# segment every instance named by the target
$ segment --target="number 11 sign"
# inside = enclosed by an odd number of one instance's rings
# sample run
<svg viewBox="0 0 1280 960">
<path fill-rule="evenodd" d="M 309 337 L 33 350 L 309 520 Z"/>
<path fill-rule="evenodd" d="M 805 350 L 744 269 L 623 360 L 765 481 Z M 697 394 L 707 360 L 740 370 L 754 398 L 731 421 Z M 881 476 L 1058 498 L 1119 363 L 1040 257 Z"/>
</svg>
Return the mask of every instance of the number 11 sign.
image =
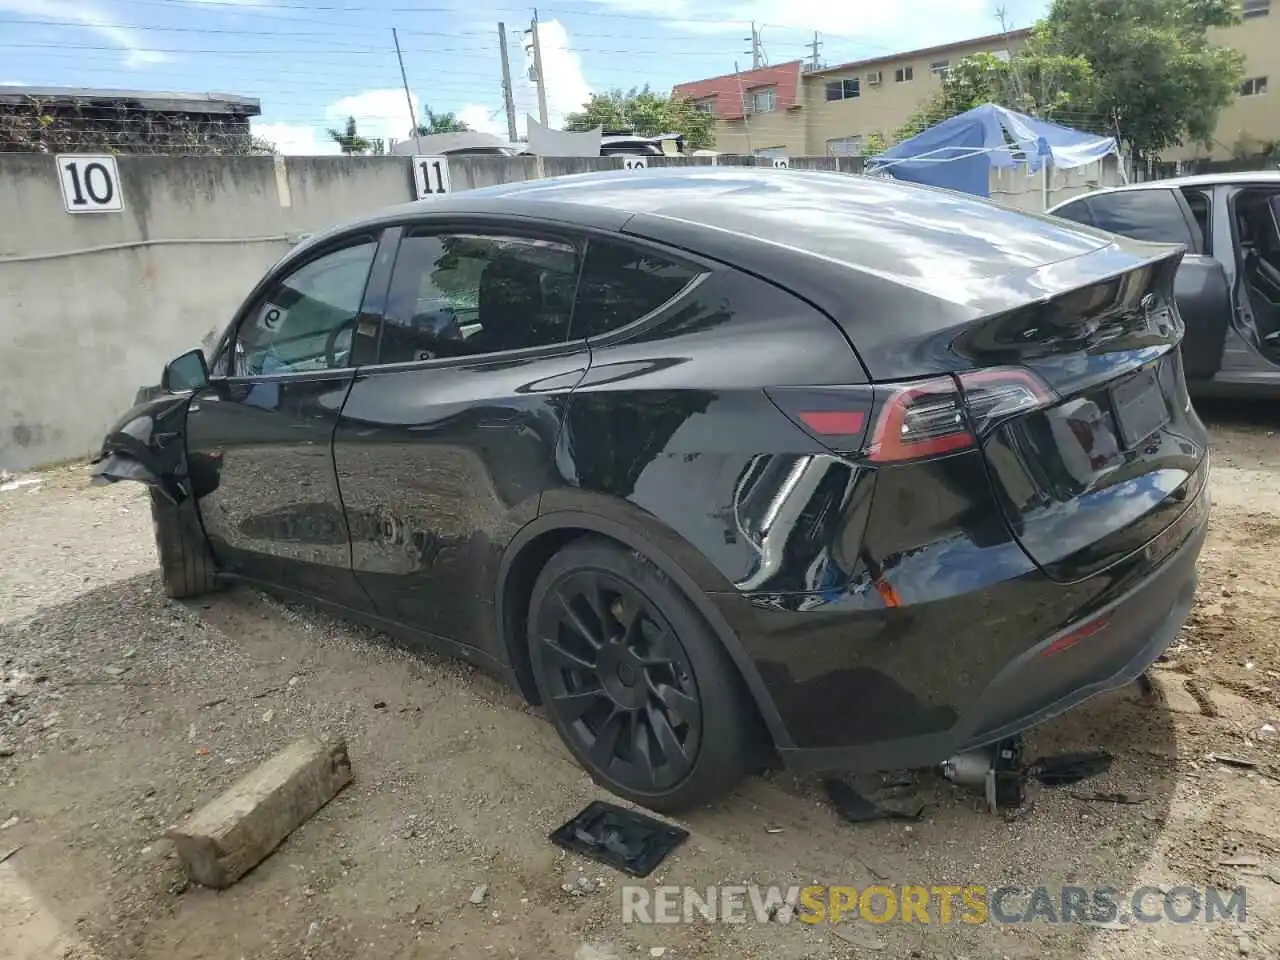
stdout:
<svg viewBox="0 0 1280 960">
<path fill-rule="evenodd" d="M 451 192 L 448 158 L 444 156 L 414 156 L 412 160 L 416 198 L 420 200 L 439 195 L 447 194 Z"/>
</svg>

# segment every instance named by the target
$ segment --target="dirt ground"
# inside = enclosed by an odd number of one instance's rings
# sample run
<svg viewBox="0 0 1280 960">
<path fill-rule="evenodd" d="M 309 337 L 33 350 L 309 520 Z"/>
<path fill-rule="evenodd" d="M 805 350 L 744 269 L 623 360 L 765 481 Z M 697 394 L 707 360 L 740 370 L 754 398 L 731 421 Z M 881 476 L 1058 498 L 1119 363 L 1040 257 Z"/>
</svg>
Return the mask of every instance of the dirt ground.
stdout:
<svg viewBox="0 0 1280 960">
<path fill-rule="evenodd" d="M 1111 925 L 915 923 L 623 925 L 619 874 L 553 848 L 546 835 L 601 793 L 572 762 L 547 722 L 496 681 L 454 663 L 398 650 L 376 635 L 238 588 L 189 605 L 165 601 L 159 589 L 146 502 L 135 485 L 87 489 L 83 467 L 54 470 L 0 492 L 0 859 L 0 909 L 0 957 L 201 960 L 293 958 L 769 958 L 916 957 L 948 960 L 1272 956 L 1280 953 L 1280 590 L 1280 415 L 1247 417 L 1239 407 L 1205 409 L 1214 436 L 1213 519 L 1194 616 L 1155 674 L 1160 702 L 1132 690 L 1101 698 L 1033 733 L 1029 754 L 1103 748 L 1117 757 L 1108 774 L 1067 788 L 1031 788 L 1026 808 L 1008 817 L 987 813 L 974 794 L 923 775 L 911 787 L 928 806 L 921 821 L 850 825 L 839 820 L 815 783 L 776 773 L 748 780 L 726 801 L 678 820 L 692 836 L 645 884 L 872 884 L 1160 887 L 1246 887 L 1248 921 Z M 341 732 L 348 740 L 356 781 L 238 884 L 222 893 L 187 885 L 163 831 L 297 735 L 319 730 Z M 1096 802 L 1099 793 L 1123 793 L 1132 803 Z M 1215 754 L 1247 759 L 1252 769 L 1219 762 Z"/>
</svg>

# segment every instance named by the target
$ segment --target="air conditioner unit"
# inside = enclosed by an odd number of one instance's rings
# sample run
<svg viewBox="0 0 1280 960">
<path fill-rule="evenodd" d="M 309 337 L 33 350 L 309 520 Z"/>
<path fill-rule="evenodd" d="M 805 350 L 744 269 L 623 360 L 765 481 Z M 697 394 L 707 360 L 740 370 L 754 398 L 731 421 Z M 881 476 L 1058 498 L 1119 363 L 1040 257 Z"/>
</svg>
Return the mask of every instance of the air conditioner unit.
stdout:
<svg viewBox="0 0 1280 960">
<path fill-rule="evenodd" d="M 867 74 L 866 77 L 866 82 L 872 86 L 877 86 L 881 84 L 881 71 L 875 71 Z"/>
</svg>

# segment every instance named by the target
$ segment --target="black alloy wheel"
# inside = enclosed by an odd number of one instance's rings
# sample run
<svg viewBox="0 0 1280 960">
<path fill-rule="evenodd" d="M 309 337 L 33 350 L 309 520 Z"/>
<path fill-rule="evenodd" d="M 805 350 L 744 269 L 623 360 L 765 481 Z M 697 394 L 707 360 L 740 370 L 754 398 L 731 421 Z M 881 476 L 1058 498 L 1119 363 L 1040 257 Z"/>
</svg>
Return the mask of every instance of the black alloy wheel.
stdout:
<svg viewBox="0 0 1280 960">
<path fill-rule="evenodd" d="M 752 714 L 740 700 L 741 682 L 722 647 L 683 595 L 647 561 L 607 541 L 589 540 L 572 544 L 550 561 L 535 587 L 529 618 L 530 655 L 544 705 L 569 748 L 595 779 L 619 795 L 656 809 L 678 809 L 730 787 L 742 771 L 745 732 Z"/>
</svg>

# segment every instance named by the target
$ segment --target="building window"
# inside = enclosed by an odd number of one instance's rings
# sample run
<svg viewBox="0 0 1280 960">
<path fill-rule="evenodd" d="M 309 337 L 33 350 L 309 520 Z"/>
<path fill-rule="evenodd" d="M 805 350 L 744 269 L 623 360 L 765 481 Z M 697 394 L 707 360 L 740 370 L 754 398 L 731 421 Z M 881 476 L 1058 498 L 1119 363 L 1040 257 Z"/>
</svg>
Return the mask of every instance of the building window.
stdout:
<svg viewBox="0 0 1280 960">
<path fill-rule="evenodd" d="M 865 153 L 865 139 L 861 134 L 826 140 L 827 156 L 859 156 Z"/>
<path fill-rule="evenodd" d="M 1270 0 L 1244 0 L 1242 7 L 1242 15 L 1243 19 L 1249 19 L 1265 17 L 1269 15 L 1270 9 Z"/>
<path fill-rule="evenodd" d="M 998 61 L 1005 62 L 1009 62 L 1011 59 L 1011 55 L 1009 49 L 1003 49 L 992 52 L 992 54 Z"/>
<path fill-rule="evenodd" d="M 826 82 L 826 101 L 834 101 L 859 98 L 860 94 L 860 79 L 856 77 Z"/>
<path fill-rule="evenodd" d="M 694 108 L 697 112 L 709 114 L 714 117 L 717 112 L 717 98 L 714 97 L 695 101 Z"/>
<path fill-rule="evenodd" d="M 767 87 L 748 91 L 748 111 L 752 113 L 764 113 L 773 112 L 776 108 L 776 87 Z"/>
<path fill-rule="evenodd" d="M 787 148 L 783 146 L 777 146 L 773 147 L 759 148 L 754 151 L 754 156 L 758 158 L 769 159 L 779 159 L 788 157 Z"/>
<path fill-rule="evenodd" d="M 913 79 L 913 66 L 895 69 L 895 82 L 900 83 L 911 82 Z"/>
<path fill-rule="evenodd" d="M 1240 91 L 1240 96 L 1254 96 L 1266 94 L 1268 77 L 1256 77 L 1247 79 L 1241 84 Z"/>
<path fill-rule="evenodd" d="M 930 70 L 932 74 L 942 77 L 946 75 L 950 70 L 949 60 L 941 60 L 930 63 Z"/>
</svg>

